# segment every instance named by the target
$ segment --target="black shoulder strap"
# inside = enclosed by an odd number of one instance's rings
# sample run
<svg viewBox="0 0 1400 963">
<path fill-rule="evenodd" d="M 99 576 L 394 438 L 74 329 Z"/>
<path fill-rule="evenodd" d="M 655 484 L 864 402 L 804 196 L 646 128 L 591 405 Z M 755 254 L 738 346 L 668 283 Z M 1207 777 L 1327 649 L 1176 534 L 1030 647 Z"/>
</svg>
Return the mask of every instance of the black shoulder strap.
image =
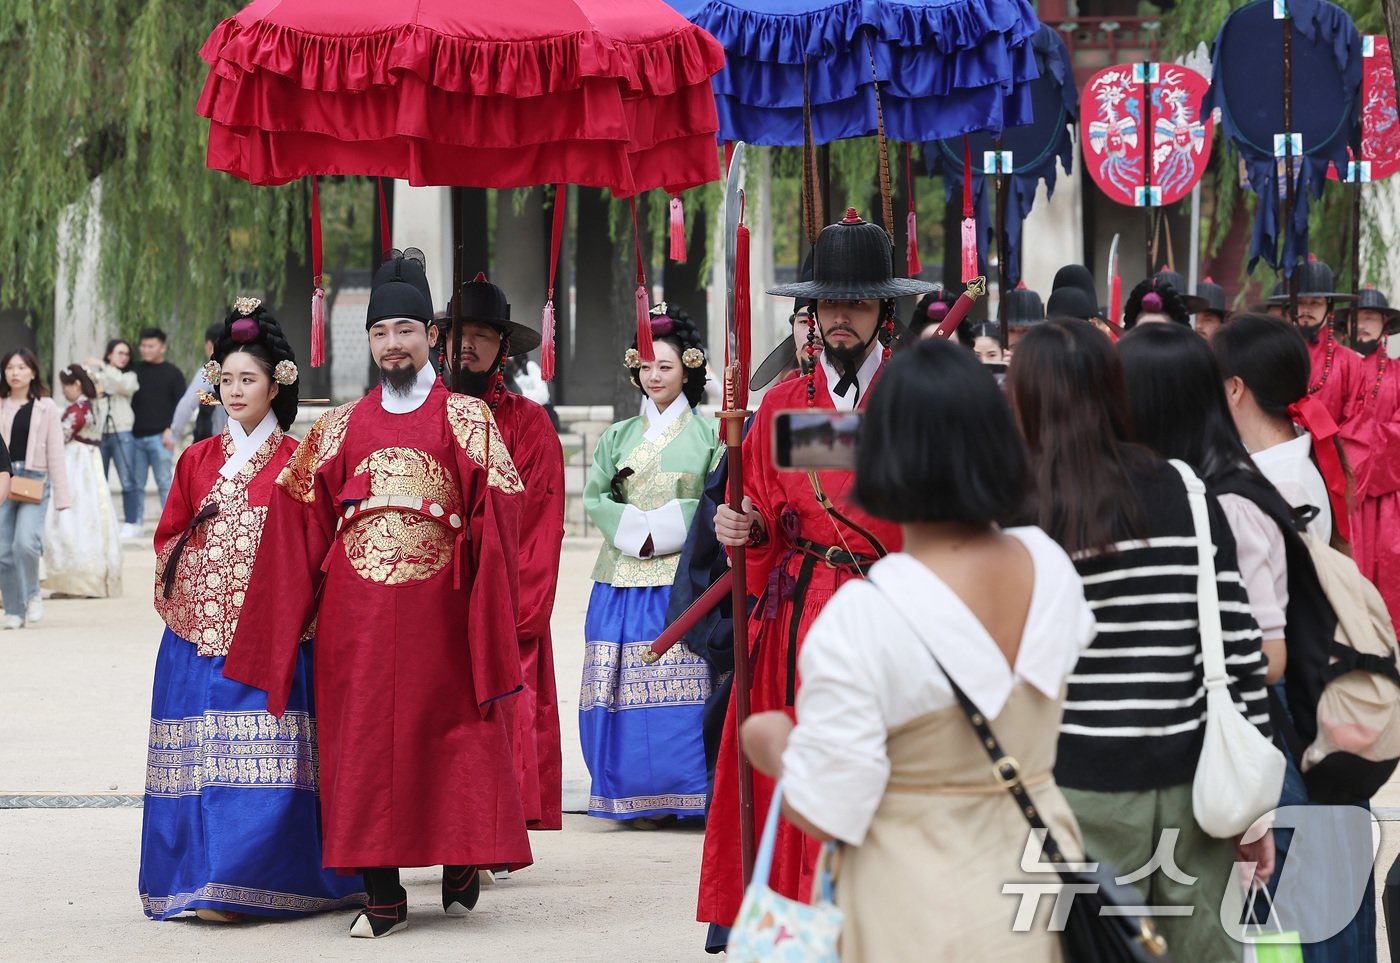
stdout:
<svg viewBox="0 0 1400 963">
<path fill-rule="evenodd" d="M 1044 835 L 1044 851 L 1053 862 L 1062 863 L 1067 861 L 1024 786 L 1019 762 L 1012 756 L 1005 752 L 989 726 L 985 717 L 942 666 L 926 638 L 917 625 L 904 614 L 891 596 L 872 578 L 866 581 L 888 599 L 890 609 L 896 612 L 911 628 L 925 650 L 945 677 L 960 708 L 975 731 L 982 746 L 991 760 L 993 775 L 1009 793 L 1032 829 L 1042 831 Z"/>
</svg>

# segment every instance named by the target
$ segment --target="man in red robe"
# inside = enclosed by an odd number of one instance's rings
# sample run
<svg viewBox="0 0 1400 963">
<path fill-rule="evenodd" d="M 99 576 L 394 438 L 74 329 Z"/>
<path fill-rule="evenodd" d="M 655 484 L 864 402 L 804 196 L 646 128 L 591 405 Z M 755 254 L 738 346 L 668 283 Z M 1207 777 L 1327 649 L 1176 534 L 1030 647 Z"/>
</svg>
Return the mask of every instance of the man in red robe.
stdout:
<svg viewBox="0 0 1400 963">
<path fill-rule="evenodd" d="M 852 502 L 853 474 L 847 471 L 795 472 L 776 470 L 772 460 L 775 413 L 792 409 L 862 410 L 882 371 L 894 333 L 895 298 L 931 292 L 935 285 L 893 276 L 893 248 L 885 231 L 849 210 L 844 221 L 824 228 L 815 246 L 814 279 L 770 290 L 770 294 L 812 299 L 811 343 L 814 355 L 818 329 L 823 347 L 808 375 L 779 383 L 765 395 L 744 441 L 745 512 L 740 514 L 721 504 L 715 515 L 716 537 L 727 546 L 747 545 L 747 584 L 759 597 L 748 623 L 752 670 L 750 704 L 752 713 L 784 708 L 792 715 L 798 683 L 797 657 L 808 628 L 839 586 L 859 576 L 879 557 L 901 547 L 900 527 L 868 516 Z M 722 734 L 703 857 L 697 919 L 727 928 L 736 917 L 742 897 L 736 716 L 731 702 Z M 806 900 L 810 892 L 819 845 L 785 821 L 779 827 L 769 886 L 786 896 Z M 773 781 L 754 773 L 755 812 L 766 813 L 773 791 Z M 818 486 L 834 507 L 824 510 Z"/>
<path fill-rule="evenodd" d="M 1340 428 L 1360 413 L 1364 388 L 1360 357 L 1340 342 L 1333 329 L 1334 307 L 1339 300 L 1351 300 L 1350 296 L 1335 291 L 1333 273 L 1328 265 L 1310 255 L 1309 261 L 1296 269 L 1298 276 L 1297 313 L 1293 319 L 1308 343 L 1311 362 L 1310 393 L 1318 397 Z M 1281 305 L 1286 315 L 1290 298 L 1286 282 L 1284 292 L 1269 299 L 1270 305 Z"/>
<path fill-rule="evenodd" d="M 313 621 L 324 864 L 363 872 L 370 901 L 351 926 L 352 937 L 383 937 L 407 925 L 406 895 L 399 883 L 398 867 L 443 865 L 443 908 L 454 916 L 472 909 L 479 894 L 478 866 L 525 865 L 532 860 L 513 762 L 507 713 L 496 701 L 521 689 L 516 632 L 516 519 L 523 486 L 488 407 L 478 399 L 448 393 L 428 362 L 431 297 L 421 262 L 396 255 L 375 273 L 367 323 L 372 354 L 382 382 L 364 398 L 322 415 L 303 441 L 279 480 L 225 675 L 268 692 L 268 710 L 279 716 L 286 704 L 297 644 Z"/>
<path fill-rule="evenodd" d="M 455 390 L 482 399 L 489 405 L 526 490 L 519 500 L 518 613 L 517 633 L 524 689 L 507 703 L 512 725 L 516 772 L 529 829 L 557 830 L 562 828 L 562 753 L 550 623 L 555 599 L 564 526 L 563 449 L 547 409 L 506 387 L 503 372 L 507 359 L 533 351 L 541 342 L 540 333 L 510 318 L 510 306 L 502 289 L 480 274 L 461 288 L 461 329 L 448 335 L 447 351 L 456 349 L 459 361 L 453 381 Z"/>
<path fill-rule="evenodd" d="M 1361 291 L 1356 307 L 1357 349 L 1362 355 L 1362 413 L 1341 429 L 1341 437 L 1354 479 L 1354 510 L 1351 517 L 1352 551 L 1359 570 L 1378 587 L 1394 622 L 1400 625 L 1400 336 L 1400 311 L 1390 307 L 1384 293 L 1369 285 Z"/>
</svg>

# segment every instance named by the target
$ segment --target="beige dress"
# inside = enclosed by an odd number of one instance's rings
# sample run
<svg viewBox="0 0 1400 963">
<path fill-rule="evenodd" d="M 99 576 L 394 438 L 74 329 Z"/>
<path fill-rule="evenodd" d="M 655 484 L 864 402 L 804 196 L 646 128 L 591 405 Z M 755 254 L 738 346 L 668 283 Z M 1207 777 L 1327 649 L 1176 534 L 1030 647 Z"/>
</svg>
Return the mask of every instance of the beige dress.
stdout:
<svg viewBox="0 0 1400 963">
<path fill-rule="evenodd" d="M 1080 833 L 1067 803 L 1051 779 L 1066 680 L 1094 633 L 1094 620 L 1070 559 L 1039 529 L 1013 529 L 1035 562 L 1035 586 L 1016 662 L 1011 665 L 977 619 L 939 577 L 909 556 L 896 553 L 872 568 L 869 582 L 854 582 L 839 590 L 813 626 L 799 659 L 803 682 L 796 705 L 797 723 L 785 752 L 783 788 L 786 803 L 842 843 L 837 900 L 846 915 L 841 948 L 844 963 L 894 963 L 898 961 L 1060 961 L 1059 936 L 1047 928 L 1058 885 L 1058 874 L 1021 869 L 1031 829 L 1007 791 L 994 778 L 989 757 L 951 694 L 950 675 L 986 717 L 1005 751 L 1017 759 L 1029 792 L 1062 849 L 1073 859 L 1083 853 Z M 1017 932 L 1021 890 L 1003 891 L 1008 883 L 1044 886 L 1025 897 L 1027 918 Z M 1037 845 L 1028 864 L 1042 863 Z"/>
</svg>

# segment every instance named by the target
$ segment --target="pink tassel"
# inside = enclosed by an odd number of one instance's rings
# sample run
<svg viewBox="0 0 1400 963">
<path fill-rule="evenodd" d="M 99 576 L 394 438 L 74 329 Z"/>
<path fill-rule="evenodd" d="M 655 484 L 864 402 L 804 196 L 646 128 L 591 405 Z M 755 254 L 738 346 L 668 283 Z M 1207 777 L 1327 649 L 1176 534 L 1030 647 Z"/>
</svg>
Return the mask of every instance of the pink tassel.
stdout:
<svg viewBox="0 0 1400 963">
<path fill-rule="evenodd" d="M 907 239 L 907 273 L 910 278 L 918 277 L 922 270 L 922 266 L 918 251 L 917 222 L 917 213 L 912 209 L 908 212 L 906 225 Z"/>
<path fill-rule="evenodd" d="M 637 333 L 638 348 L 642 361 L 651 362 L 655 361 L 655 357 L 651 326 L 649 298 L 644 285 L 638 285 L 635 292 Z"/>
<path fill-rule="evenodd" d="M 976 218 L 964 217 L 961 224 L 962 283 L 966 284 L 979 275 L 979 262 L 976 238 Z"/>
<path fill-rule="evenodd" d="M 554 304 L 551 297 L 546 303 L 542 311 L 541 330 L 542 337 L 541 364 L 542 377 L 544 381 L 548 382 L 553 380 L 555 372 L 555 330 L 556 324 Z"/>
<path fill-rule="evenodd" d="M 325 362 L 325 321 L 324 290 L 319 286 L 313 291 L 311 311 L 311 338 L 310 361 L 312 368 L 321 367 Z"/>
<path fill-rule="evenodd" d="M 685 262 L 687 258 L 684 212 L 683 202 L 679 196 L 674 196 L 670 202 L 670 259 L 677 262 Z"/>
</svg>

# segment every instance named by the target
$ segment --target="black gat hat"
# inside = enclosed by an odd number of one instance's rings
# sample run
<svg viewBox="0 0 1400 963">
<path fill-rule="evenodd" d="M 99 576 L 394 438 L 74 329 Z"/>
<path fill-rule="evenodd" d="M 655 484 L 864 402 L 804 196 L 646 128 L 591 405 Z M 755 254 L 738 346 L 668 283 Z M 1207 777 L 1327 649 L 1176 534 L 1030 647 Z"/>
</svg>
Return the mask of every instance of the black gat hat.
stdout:
<svg viewBox="0 0 1400 963">
<path fill-rule="evenodd" d="M 509 341 L 509 357 L 525 354 L 540 346 L 542 339 L 540 333 L 527 325 L 510 320 L 511 310 L 502 287 L 488 281 L 484 272 L 479 272 L 473 280 L 462 284 L 460 291 L 460 316 L 462 320 L 486 324 L 494 328 Z M 449 306 L 449 319 L 452 313 Z"/>
<path fill-rule="evenodd" d="M 425 271 L 425 258 L 422 252 L 414 247 L 402 252 L 394 252 L 375 272 L 372 282 L 366 325 L 367 329 L 380 321 L 391 318 L 409 318 L 430 324 L 434 317 L 431 294 Z"/>
<path fill-rule="evenodd" d="M 928 293 L 935 288 L 935 284 L 908 278 L 895 278 L 893 268 L 893 246 L 884 229 L 860 218 L 855 208 L 848 208 L 844 219 L 823 229 L 814 246 L 813 281 L 803 281 L 768 289 L 770 295 L 818 300 L 881 300 Z"/>
</svg>

